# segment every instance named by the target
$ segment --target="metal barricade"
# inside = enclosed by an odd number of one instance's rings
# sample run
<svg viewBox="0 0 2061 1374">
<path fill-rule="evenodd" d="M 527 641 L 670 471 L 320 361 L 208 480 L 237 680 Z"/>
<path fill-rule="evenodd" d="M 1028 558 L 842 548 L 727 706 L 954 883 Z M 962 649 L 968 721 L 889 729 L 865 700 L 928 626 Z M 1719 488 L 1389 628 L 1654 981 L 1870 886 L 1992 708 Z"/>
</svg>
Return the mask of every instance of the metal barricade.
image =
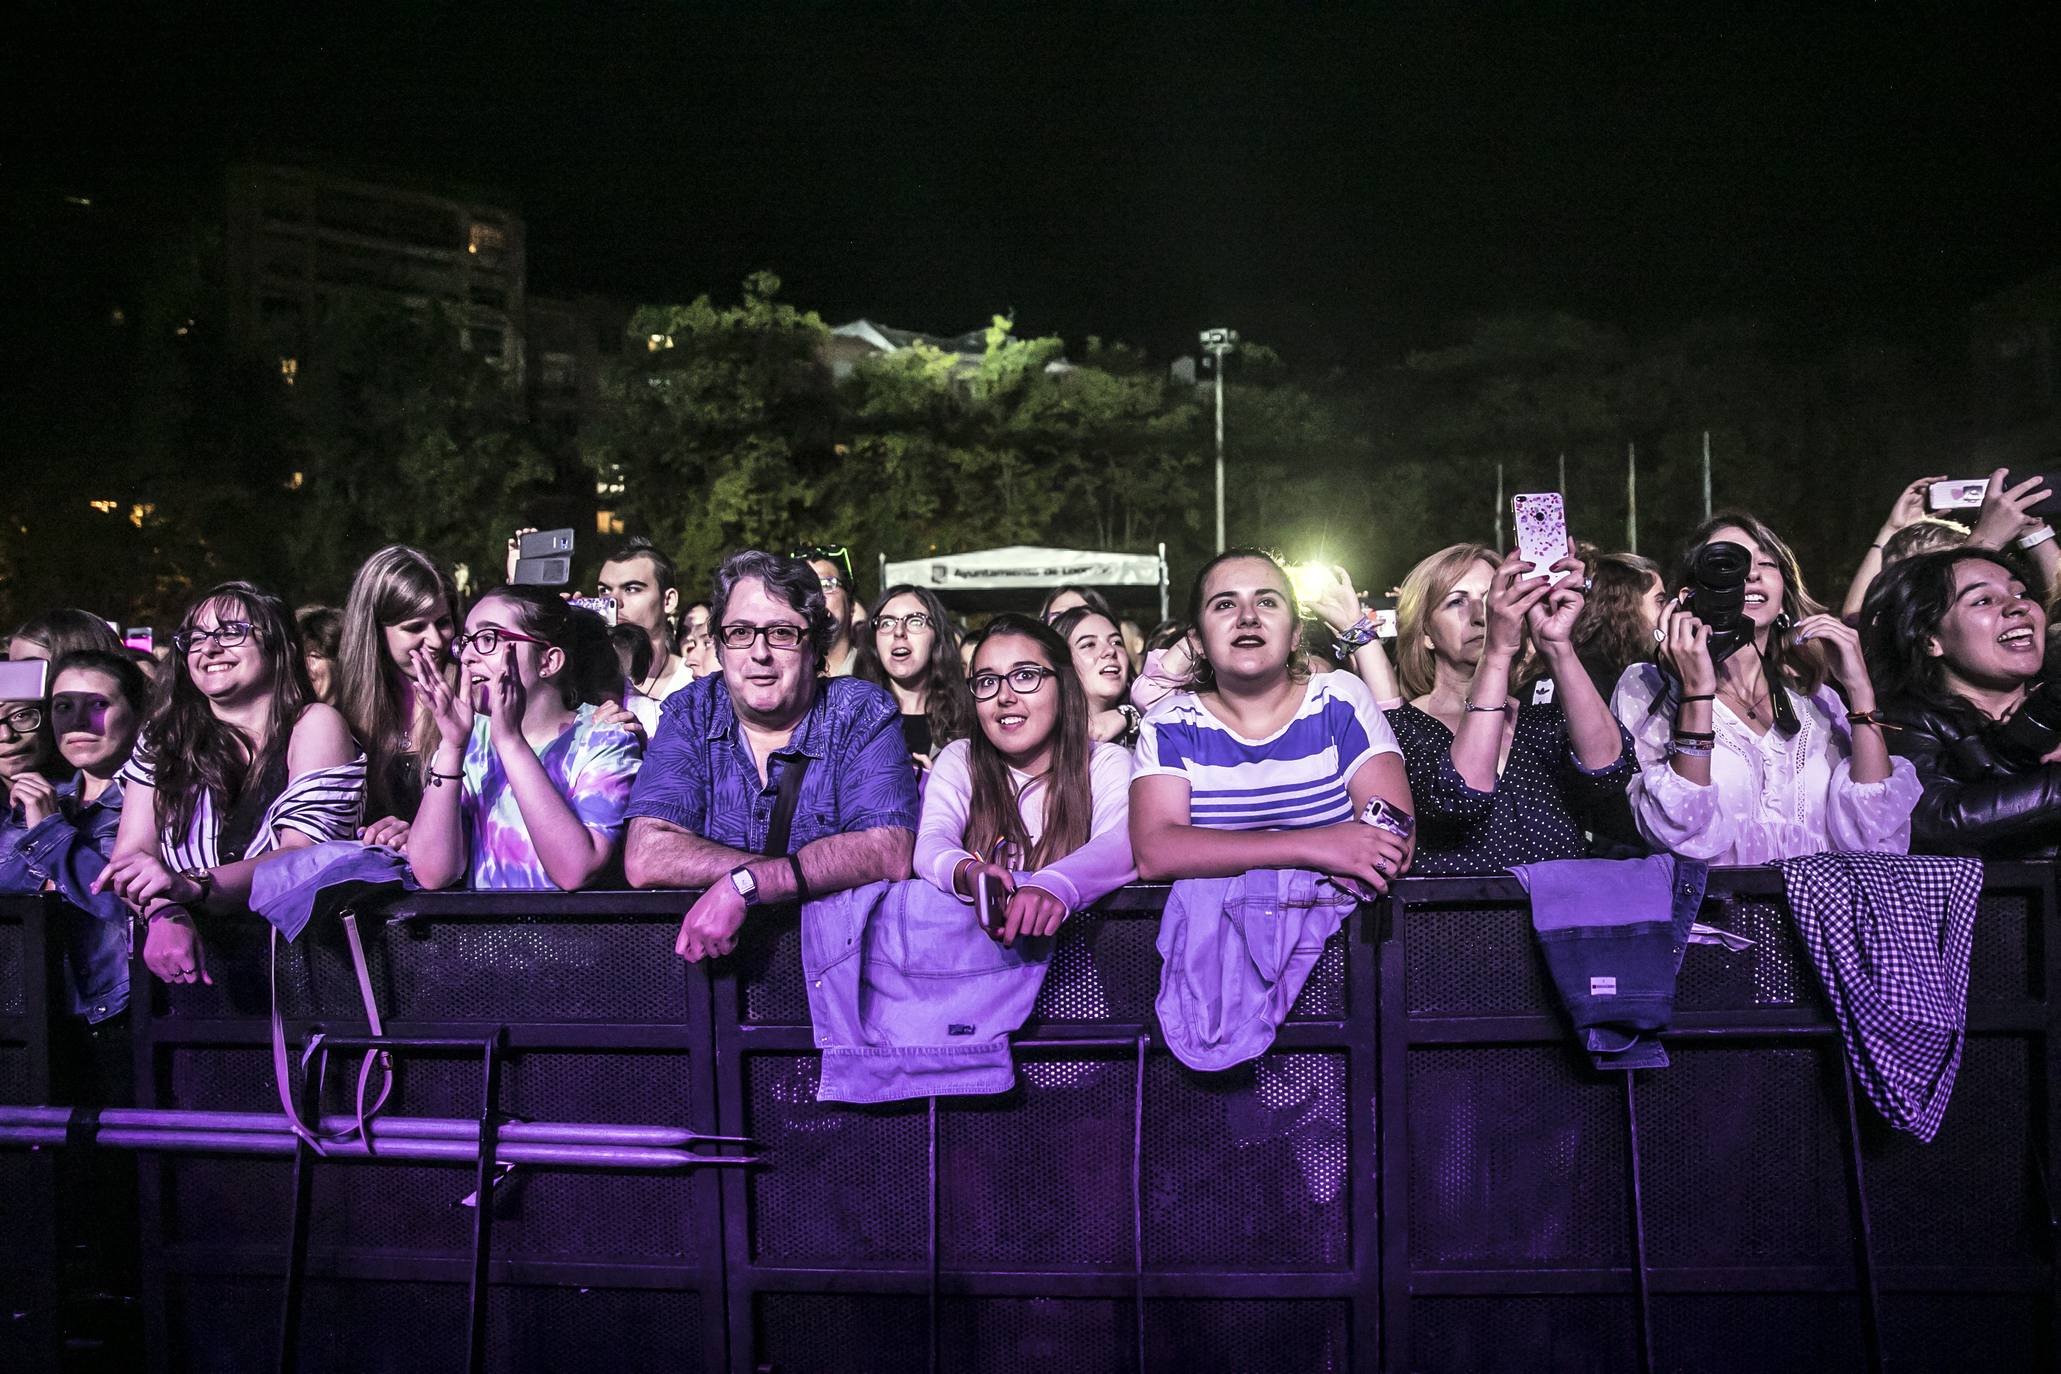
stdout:
<svg viewBox="0 0 2061 1374">
<path fill-rule="evenodd" d="M 378 912 L 361 909 L 370 970 L 389 1038 L 472 1042 L 503 1032 L 499 1103 L 515 1119 L 663 1124 L 714 1132 L 714 1075 L 706 978 L 671 953 L 682 902 L 678 893 L 418 893 Z M 489 1369 L 722 1369 L 726 1361 L 719 1189 L 707 1172 L 602 1172 L 541 1164 L 520 1166 L 488 1191 L 495 1212 L 483 1337 Z M 342 1160 L 313 1172 L 298 1367 L 311 1371 L 462 1369 L 470 1330 L 475 1171 L 468 1162 Z M 154 1369 L 273 1369 L 294 1209 L 293 1159 L 139 1155 L 147 1326 Z M 216 986 L 152 987 L 135 1030 L 141 1105 L 274 1112 L 263 924 L 214 922 L 209 954 Z M 341 939 L 313 928 L 280 956 L 280 990 L 290 1044 L 317 1026 L 348 1036 L 365 1030 L 355 977 Z M 410 1118 L 477 1115 L 480 1067 L 460 1057 L 405 1059 L 387 1110 Z"/>
<path fill-rule="evenodd" d="M 1670 1068 L 1633 1074 L 1596 1072 L 1576 1053 L 1532 936 L 1525 893 L 1513 879 L 1425 879 L 1401 883 L 1382 950 L 1386 1367 L 1409 1370 L 2047 1368 L 2055 1348 L 2054 1225 L 2045 1180 L 2054 1176 L 2054 891 L 2050 868 L 1992 867 L 1976 925 L 1966 1048 L 1945 1125 L 1930 1146 L 1888 1130 L 1851 1085 L 1840 1039 L 1780 898 L 1779 876 L 1769 869 L 1715 871 L 1702 919 L 1754 937 L 1750 952 L 1691 945 L 1680 975 Z"/>
<path fill-rule="evenodd" d="M 754 1139 L 769 1167 L 724 1177 L 734 1372 L 1005 1369 L 1315 1371 L 1370 1367 L 1377 1348 L 1374 949 L 1342 929 L 1318 963 L 1270 1054 L 1223 1074 L 1190 1073 L 1159 1044 L 1152 1006 L 1160 983 L 1155 941 L 1165 888 L 1139 886 L 1065 926 L 1033 1018 L 1016 1042 L 1019 1086 L 1008 1095 L 861 1108 L 815 1101 L 816 1058 L 794 925 L 764 925 L 715 982 L 715 1008 L 724 1129 Z"/>
<path fill-rule="evenodd" d="M 1850 1088 L 1841 1047 L 1768 869 L 1714 872 L 1704 919 L 1755 939 L 1744 955 L 1695 946 L 1684 963 L 1667 1070 L 1596 1072 L 1577 1051 L 1538 954 L 1522 892 L 1510 879 L 1411 879 L 1332 939 L 1270 1053 L 1224 1074 L 1191 1073 L 1162 1047 L 1154 1016 L 1160 887 L 1131 887 L 1066 925 L 1033 1018 L 1016 1041 L 1019 1085 L 1011 1094 L 872 1107 L 821 1104 L 796 923 L 755 917 L 738 954 L 709 966 L 683 966 L 671 946 L 688 893 L 428 893 L 358 910 L 387 1038 L 458 1042 L 505 1036 L 499 1099 L 513 1120 L 655 1124 L 752 1140 L 757 1167 L 609 1173 L 526 1163 L 496 1184 L 481 1343 L 486 1368 L 776 1372 L 1076 1370 L 1223 1371 L 2048 1368 L 2057 1350 L 2055 992 L 2061 949 L 2051 868 L 1993 866 L 1976 928 L 1966 1051 L 1945 1126 L 1931 1146 L 1890 1133 Z M 309 1176 L 300 1368 L 353 1371 L 459 1369 L 468 1351 L 476 1160 L 326 1161 Z M 294 1214 L 294 1161 L 286 1156 L 139 1154 L 147 1332 L 156 1370 L 274 1368 Z M 214 922 L 211 987 L 168 987 L 139 975 L 134 1038 L 142 1107 L 274 1113 L 264 926 Z M 279 965 L 288 1042 L 367 1029 L 343 940 L 312 928 Z M 0 1101 L 48 1101 L 31 1069 L 43 1015 L 34 931 L 0 903 Z M 478 1066 L 428 1058 L 402 1065 L 389 1111 L 412 1119 L 478 1116 Z M 45 1157 L 0 1149 L 11 1245 L 22 1242 L 19 1169 Z M 340 1073 L 321 1106 L 347 1113 Z M 288 1091 L 319 1098 L 297 1069 Z"/>
</svg>

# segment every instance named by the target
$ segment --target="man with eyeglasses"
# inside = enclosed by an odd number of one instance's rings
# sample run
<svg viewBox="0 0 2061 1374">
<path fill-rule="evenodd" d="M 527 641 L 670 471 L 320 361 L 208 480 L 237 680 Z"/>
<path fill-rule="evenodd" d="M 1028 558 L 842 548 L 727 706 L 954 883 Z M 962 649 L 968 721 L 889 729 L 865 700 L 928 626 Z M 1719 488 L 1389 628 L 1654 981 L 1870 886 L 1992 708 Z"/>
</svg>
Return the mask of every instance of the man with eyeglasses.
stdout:
<svg viewBox="0 0 2061 1374">
<path fill-rule="evenodd" d="M 875 684 L 849 677 L 823 678 L 817 671 L 834 635 L 821 575 L 809 563 L 753 549 L 730 556 L 717 573 L 710 615 L 721 674 L 699 680 L 667 700 L 631 799 L 624 870 L 633 886 L 704 888 L 683 919 L 675 951 L 690 961 L 732 952 L 742 923 L 755 908 L 803 901 L 879 880 L 908 878 L 920 803 L 894 700 Z"/>
<path fill-rule="evenodd" d="M 822 658 L 825 674 L 835 677 L 849 676 L 855 667 L 854 608 L 849 553 L 845 547 L 818 547 L 797 550 L 795 557 L 806 560 L 817 576 L 832 626 L 832 639 Z"/>
</svg>

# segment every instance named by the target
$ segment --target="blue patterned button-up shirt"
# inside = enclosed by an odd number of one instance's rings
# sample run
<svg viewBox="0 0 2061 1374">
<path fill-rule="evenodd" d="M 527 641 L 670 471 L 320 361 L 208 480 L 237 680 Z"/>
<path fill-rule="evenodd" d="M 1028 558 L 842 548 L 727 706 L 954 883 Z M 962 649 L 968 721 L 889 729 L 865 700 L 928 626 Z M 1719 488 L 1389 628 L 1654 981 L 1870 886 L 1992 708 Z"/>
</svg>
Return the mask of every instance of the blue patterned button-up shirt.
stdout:
<svg viewBox="0 0 2061 1374">
<path fill-rule="evenodd" d="M 762 853 L 783 769 L 798 755 L 809 758 L 786 850 L 791 853 L 824 836 L 890 827 L 917 829 L 919 805 L 915 771 L 902 735 L 899 708 L 881 687 L 855 678 L 818 679 L 812 705 L 787 746 L 771 755 L 763 785 L 721 676 L 712 674 L 667 698 L 628 807 L 628 817 L 648 816 L 741 852 Z"/>
</svg>

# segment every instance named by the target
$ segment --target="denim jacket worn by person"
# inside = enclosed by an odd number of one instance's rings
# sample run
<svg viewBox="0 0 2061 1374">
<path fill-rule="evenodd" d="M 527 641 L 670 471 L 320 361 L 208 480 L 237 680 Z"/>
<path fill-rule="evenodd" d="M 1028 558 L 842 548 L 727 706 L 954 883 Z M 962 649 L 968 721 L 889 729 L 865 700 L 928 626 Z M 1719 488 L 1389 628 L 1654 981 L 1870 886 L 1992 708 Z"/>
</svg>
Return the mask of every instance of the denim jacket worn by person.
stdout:
<svg viewBox="0 0 2061 1374">
<path fill-rule="evenodd" d="M 0 822 L 0 890 L 30 892 L 52 889 L 67 905 L 60 908 L 55 932 L 62 946 L 71 1013 L 94 1024 L 125 1010 L 129 991 L 129 910 L 113 892 L 94 894 L 89 889 L 102 872 L 114 848 L 123 802 L 123 784 L 114 780 L 92 802 L 82 802 L 80 778 L 57 785 L 58 812 L 31 827 L 21 827 L 12 816 Z"/>
<path fill-rule="evenodd" d="M 1005 1093 L 1016 1082 L 1008 1036 L 1027 1020 L 1046 975 L 1053 938 L 1022 938 L 1009 948 L 987 937 L 970 908 L 925 880 L 876 882 L 804 904 L 801 915 L 802 955 L 816 1044 L 822 1052 L 818 1097 L 832 1102 L 877 1103 L 921 1097 Z"/>
<path fill-rule="evenodd" d="M 1306 871 L 1265 869 L 1227 878 L 1187 878 L 1173 884 L 1163 909 L 1157 946 L 1162 962 L 1161 986 L 1155 1005 L 1165 1042 L 1184 1064 L 1202 1071 L 1225 1069 L 1265 1053 L 1324 948 L 1359 901 L 1324 876 Z"/>
</svg>

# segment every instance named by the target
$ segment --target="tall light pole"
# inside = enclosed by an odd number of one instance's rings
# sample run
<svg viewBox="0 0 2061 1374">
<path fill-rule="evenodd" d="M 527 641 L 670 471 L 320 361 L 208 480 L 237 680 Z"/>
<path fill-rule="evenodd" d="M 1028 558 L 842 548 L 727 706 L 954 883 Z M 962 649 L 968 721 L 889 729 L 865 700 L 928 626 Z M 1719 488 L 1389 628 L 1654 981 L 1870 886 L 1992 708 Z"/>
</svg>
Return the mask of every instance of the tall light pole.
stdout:
<svg viewBox="0 0 2061 1374">
<path fill-rule="evenodd" d="M 1224 328 L 1213 328 L 1200 332 L 1201 347 L 1214 358 L 1215 420 L 1215 549 L 1220 553 L 1226 548 L 1224 446 L 1224 361 L 1227 354 L 1234 350 L 1239 341 L 1238 332 Z"/>
</svg>

